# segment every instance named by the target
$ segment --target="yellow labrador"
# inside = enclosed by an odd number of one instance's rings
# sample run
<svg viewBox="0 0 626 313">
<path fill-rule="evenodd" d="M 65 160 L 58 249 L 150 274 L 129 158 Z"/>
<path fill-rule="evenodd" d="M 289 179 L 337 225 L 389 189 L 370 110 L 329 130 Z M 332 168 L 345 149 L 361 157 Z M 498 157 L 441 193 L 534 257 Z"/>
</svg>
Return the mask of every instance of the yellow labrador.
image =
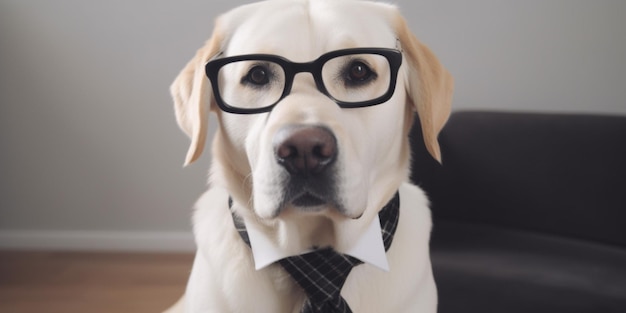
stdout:
<svg viewBox="0 0 626 313">
<path fill-rule="evenodd" d="M 213 141 L 209 190 L 197 202 L 193 219 L 197 253 L 185 295 L 171 312 L 248 312 L 285 313 L 300 312 L 307 295 L 276 261 L 276 254 L 290 256 L 325 247 L 349 254 L 372 227 L 379 230 L 378 213 L 398 192 L 400 199 L 399 218 L 391 246 L 380 260 L 363 259 L 365 263 L 354 267 L 340 292 L 354 313 L 436 312 L 437 296 L 429 258 L 430 213 L 424 192 L 408 182 L 410 158 L 408 135 L 416 112 L 419 116 L 426 145 L 433 158 L 440 159 L 437 136 L 449 116 L 453 85 L 452 78 L 429 49 L 414 37 L 396 7 L 387 4 L 350 0 L 270 0 L 236 8 L 218 19 L 212 36 L 176 78 L 171 88 L 178 122 L 191 139 L 186 165 L 201 156 L 206 138 L 209 111 L 217 116 L 219 127 Z M 250 249 L 234 225 L 238 218 L 256 236 Z M 365 245 L 365 250 L 380 250 L 375 237 L 372 246 Z"/>
</svg>

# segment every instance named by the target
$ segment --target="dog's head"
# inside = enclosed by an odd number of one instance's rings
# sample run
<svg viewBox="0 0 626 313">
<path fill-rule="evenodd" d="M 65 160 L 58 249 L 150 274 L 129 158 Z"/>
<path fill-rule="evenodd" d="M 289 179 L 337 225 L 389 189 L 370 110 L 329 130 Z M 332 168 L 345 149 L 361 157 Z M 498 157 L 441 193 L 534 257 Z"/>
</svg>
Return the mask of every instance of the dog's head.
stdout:
<svg viewBox="0 0 626 313">
<path fill-rule="evenodd" d="M 217 114 L 219 125 L 213 144 L 212 184 L 223 184 L 237 202 L 248 205 L 249 210 L 240 214 L 253 214 L 261 221 L 310 221 L 299 224 L 304 228 L 314 219 L 337 221 L 362 218 L 370 220 L 408 177 L 410 153 L 408 134 L 416 112 L 420 119 L 426 146 L 434 159 L 441 159 L 437 136 L 449 116 L 452 90 L 452 78 L 429 49 L 416 39 L 395 7 L 386 4 L 349 0 L 272 0 L 240 7 L 220 17 L 211 38 L 182 71 L 171 86 L 178 122 L 192 140 L 186 161 L 187 165 L 197 159 L 203 150 L 207 132 L 208 111 Z"/>
</svg>

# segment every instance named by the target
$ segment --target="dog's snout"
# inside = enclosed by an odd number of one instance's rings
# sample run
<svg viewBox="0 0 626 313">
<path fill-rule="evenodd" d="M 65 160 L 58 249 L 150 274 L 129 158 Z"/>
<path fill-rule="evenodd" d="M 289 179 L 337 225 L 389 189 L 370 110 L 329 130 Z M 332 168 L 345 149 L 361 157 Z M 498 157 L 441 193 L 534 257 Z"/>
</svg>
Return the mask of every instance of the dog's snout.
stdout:
<svg viewBox="0 0 626 313">
<path fill-rule="evenodd" d="M 335 160 L 337 155 L 337 146 L 336 139 L 332 132 L 325 127 L 317 126 L 296 126 L 292 125 L 281 128 L 276 134 L 274 138 L 274 147 L 276 159 L 280 165 L 286 168 L 289 173 L 293 175 L 306 175 L 304 176 L 319 174 Z"/>
</svg>

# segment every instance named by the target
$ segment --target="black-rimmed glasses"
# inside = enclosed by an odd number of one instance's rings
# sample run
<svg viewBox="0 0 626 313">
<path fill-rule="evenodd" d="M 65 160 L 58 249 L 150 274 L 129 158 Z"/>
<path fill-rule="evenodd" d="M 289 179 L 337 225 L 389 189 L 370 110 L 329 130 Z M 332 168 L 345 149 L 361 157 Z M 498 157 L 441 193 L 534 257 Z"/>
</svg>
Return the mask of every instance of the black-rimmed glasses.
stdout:
<svg viewBox="0 0 626 313">
<path fill-rule="evenodd" d="M 216 59 L 208 62 L 205 67 L 206 73 L 211 82 L 215 99 L 221 109 L 229 113 L 250 114 L 270 111 L 277 103 L 290 94 L 295 75 L 302 72 L 308 72 L 312 74 L 318 90 L 333 100 L 342 108 L 351 108 L 371 106 L 385 102 L 391 98 L 395 89 L 398 71 L 402 62 L 402 54 L 399 50 L 382 48 L 354 48 L 334 51 L 324 54 L 314 61 L 305 63 L 295 63 L 277 55 L 259 54 L 242 55 Z"/>
</svg>

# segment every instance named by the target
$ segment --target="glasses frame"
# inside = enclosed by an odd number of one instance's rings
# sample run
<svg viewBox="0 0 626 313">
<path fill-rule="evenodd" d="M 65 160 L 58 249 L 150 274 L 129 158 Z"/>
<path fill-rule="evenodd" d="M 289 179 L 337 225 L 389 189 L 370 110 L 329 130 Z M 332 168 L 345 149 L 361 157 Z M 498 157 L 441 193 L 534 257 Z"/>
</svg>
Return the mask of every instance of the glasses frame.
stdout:
<svg viewBox="0 0 626 313">
<path fill-rule="evenodd" d="M 300 63 L 293 62 L 283 57 L 269 54 L 250 54 L 221 58 L 212 60 L 206 63 L 205 70 L 207 76 L 211 82 L 214 98 L 220 109 L 228 113 L 243 114 L 253 114 L 267 112 L 271 111 L 277 104 L 290 94 L 296 74 L 306 72 L 311 73 L 314 79 L 317 89 L 322 93 L 331 99 L 342 108 L 356 108 L 372 106 L 388 101 L 394 94 L 396 86 L 398 72 L 402 62 L 402 52 L 396 49 L 382 48 L 354 48 L 332 51 L 324 54 L 315 60 L 310 62 Z M 387 92 L 378 98 L 359 102 L 345 102 L 337 99 L 330 95 L 325 86 L 322 77 L 322 69 L 325 63 L 334 58 L 352 54 L 373 54 L 382 56 L 386 58 L 389 64 L 390 70 L 390 80 Z M 279 99 L 270 105 L 259 108 L 240 108 L 231 106 L 222 99 L 220 92 L 218 74 L 220 69 L 226 65 L 235 62 L 252 60 L 273 62 L 281 66 L 285 74 L 285 84 L 283 92 Z"/>
</svg>

